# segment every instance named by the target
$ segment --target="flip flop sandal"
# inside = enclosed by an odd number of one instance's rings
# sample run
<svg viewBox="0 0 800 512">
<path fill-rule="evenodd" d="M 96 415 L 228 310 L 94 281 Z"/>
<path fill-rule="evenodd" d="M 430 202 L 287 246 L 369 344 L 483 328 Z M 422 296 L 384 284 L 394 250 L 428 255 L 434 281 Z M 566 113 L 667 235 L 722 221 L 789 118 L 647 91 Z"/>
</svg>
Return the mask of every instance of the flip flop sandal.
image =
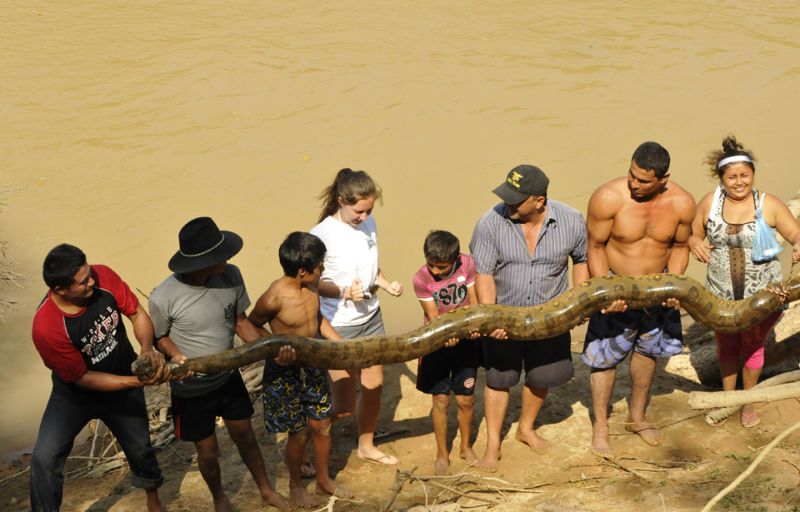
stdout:
<svg viewBox="0 0 800 512">
<path fill-rule="evenodd" d="M 363 461 L 375 464 L 382 465 L 393 466 L 398 464 L 399 462 L 396 457 L 388 454 L 384 454 L 380 456 L 372 458 L 373 457 L 363 457 L 358 454 L 358 458 Z"/>
<path fill-rule="evenodd" d="M 744 428 L 752 428 L 760 423 L 760 419 L 756 411 L 748 412 L 741 412 L 741 423 Z"/>
</svg>

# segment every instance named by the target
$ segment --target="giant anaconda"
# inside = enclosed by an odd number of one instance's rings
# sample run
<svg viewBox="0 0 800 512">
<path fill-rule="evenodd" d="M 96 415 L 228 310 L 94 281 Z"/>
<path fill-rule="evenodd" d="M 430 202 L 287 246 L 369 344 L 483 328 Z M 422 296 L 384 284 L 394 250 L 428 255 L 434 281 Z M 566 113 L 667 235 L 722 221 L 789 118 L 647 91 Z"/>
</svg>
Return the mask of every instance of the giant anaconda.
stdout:
<svg viewBox="0 0 800 512">
<path fill-rule="evenodd" d="M 695 320 L 721 332 L 739 332 L 760 322 L 782 305 L 774 292 L 765 289 L 744 300 L 732 301 L 719 299 L 692 278 L 664 273 L 633 278 L 624 276 L 595 277 L 541 305 L 529 307 L 515 307 L 495 305 L 478 305 L 459 308 L 435 319 L 427 325 L 400 335 L 376 335 L 340 341 L 320 340 L 291 335 L 271 336 L 213 355 L 188 359 L 181 365 L 171 365 L 171 374 L 177 378 L 189 371 L 204 373 L 218 372 L 276 356 L 280 347 L 289 343 L 294 348 L 300 363 L 319 368 L 340 369 L 362 368 L 381 363 L 385 364 L 412 360 L 442 347 L 449 338 L 464 338 L 472 332 L 488 333 L 497 328 L 505 328 L 510 338 L 532 340 L 547 338 L 567 331 L 578 325 L 591 314 L 607 306 L 614 300 L 624 299 L 632 309 L 655 306 L 674 296 Z M 800 299 L 800 275 L 783 283 L 789 302 Z M 147 358 L 141 358 L 132 365 L 133 372 L 144 379 L 153 374 Z"/>
</svg>

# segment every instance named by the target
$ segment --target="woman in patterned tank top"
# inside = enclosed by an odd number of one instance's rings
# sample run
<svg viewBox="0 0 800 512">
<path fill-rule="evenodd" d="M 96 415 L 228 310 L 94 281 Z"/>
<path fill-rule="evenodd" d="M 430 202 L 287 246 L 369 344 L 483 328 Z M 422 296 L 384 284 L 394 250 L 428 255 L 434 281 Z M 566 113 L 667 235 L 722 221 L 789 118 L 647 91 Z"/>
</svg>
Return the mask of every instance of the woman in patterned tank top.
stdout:
<svg viewBox="0 0 800 512">
<path fill-rule="evenodd" d="M 800 261 L 800 224 L 781 200 L 774 196 L 757 191 L 754 187 L 755 157 L 738 142 L 731 134 L 722 141 L 722 148 L 711 152 L 706 159 L 712 177 L 720 179 L 716 190 L 705 195 L 698 204 L 697 212 L 692 227 L 693 232 L 689 242 L 691 252 L 696 259 L 708 265 L 706 287 L 724 300 L 741 300 L 772 283 L 782 280 L 781 266 L 776 255 L 768 261 L 754 262 L 752 258 L 756 211 L 760 209 L 767 224 L 793 244 L 793 261 Z M 736 334 L 716 333 L 723 390 L 735 390 L 738 372 L 741 367 L 743 388 L 748 390 L 757 384 L 764 362 L 764 341 L 781 315 L 780 311 L 775 313 L 758 325 Z M 752 404 L 742 406 L 741 422 L 744 427 L 754 427 L 760 420 Z"/>
</svg>

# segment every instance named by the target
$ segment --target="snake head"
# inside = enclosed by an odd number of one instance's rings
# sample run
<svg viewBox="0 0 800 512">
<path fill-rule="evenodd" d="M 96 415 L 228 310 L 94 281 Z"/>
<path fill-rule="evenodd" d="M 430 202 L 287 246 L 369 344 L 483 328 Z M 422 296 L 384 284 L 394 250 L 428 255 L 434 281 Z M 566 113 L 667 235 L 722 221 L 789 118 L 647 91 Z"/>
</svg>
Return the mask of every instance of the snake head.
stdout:
<svg viewBox="0 0 800 512">
<path fill-rule="evenodd" d="M 778 299 L 781 304 L 785 303 L 788 298 L 790 294 L 790 290 L 787 283 L 777 283 L 772 283 L 766 286 L 766 290 L 774 294 Z"/>
<path fill-rule="evenodd" d="M 152 359 L 146 355 L 140 355 L 131 365 L 131 370 L 138 379 L 143 382 L 152 379 L 155 375 L 155 369 L 152 363 Z M 183 378 L 190 371 L 186 365 L 167 362 L 166 366 L 170 371 L 170 380 L 179 379 Z"/>
<path fill-rule="evenodd" d="M 153 367 L 151 359 L 145 355 L 140 355 L 131 365 L 131 370 L 136 377 L 141 381 L 145 381 L 153 378 L 155 374 L 155 370 Z"/>
</svg>

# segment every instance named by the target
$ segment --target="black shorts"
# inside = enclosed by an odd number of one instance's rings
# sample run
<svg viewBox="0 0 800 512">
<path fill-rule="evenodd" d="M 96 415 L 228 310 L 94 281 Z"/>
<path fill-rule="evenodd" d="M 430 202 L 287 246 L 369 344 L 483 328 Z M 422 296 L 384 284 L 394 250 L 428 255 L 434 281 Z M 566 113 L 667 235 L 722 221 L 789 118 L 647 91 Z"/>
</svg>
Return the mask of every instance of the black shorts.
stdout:
<svg viewBox="0 0 800 512">
<path fill-rule="evenodd" d="M 464 339 L 453 347 L 443 347 L 430 354 L 423 356 L 418 360 L 417 389 L 427 394 L 448 394 L 452 391 L 455 395 L 470 395 L 474 393 L 478 362 L 478 345 L 475 340 Z"/>
<path fill-rule="evenodd" d="M 525 382 L 526 386 L 546 388 L 562 385 L 569 381 L 574 375 L 570 346 L 570 333 L 565 333 L 548 339 L 530 341 L 524 340 L 498 340 L 491 338 L 483 338 L 483 365 L 486 369 L 486 383 L 490 388 L 503 389 L 517 385 L 523 367 L 526 375 Z"/>
<path fill-rule="evenodd" d="M 234 371 L 222 387 L 197 397 L 185 398 L 172 395 L 172 410 L 176 437 L 181 440 L 196 442 L 207 438 L 214 434 L 216 417 L 221 417 L 227 420 L 236 420 L 249 419 L 253 414 L 254 410 L 249 395 L 238 371 Z"/>
</svg>

